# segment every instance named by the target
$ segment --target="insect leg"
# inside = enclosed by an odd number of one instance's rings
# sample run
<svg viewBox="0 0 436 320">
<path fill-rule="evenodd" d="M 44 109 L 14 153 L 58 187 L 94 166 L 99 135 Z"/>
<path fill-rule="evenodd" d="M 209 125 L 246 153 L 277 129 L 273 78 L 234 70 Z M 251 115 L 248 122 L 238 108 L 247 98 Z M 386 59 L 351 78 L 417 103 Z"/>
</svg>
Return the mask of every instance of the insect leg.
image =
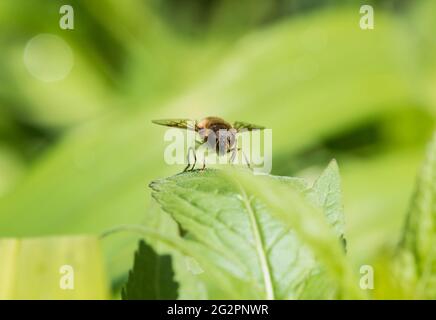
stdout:
<svg viewBox="0 0 436 320">
<path fill-rule="evenodd" d="M 192 150 L 194 157 L 194 162 L 190 170 L 186 170 L 188 169 L 190 165 L 188 164 L 188 165 L 185 169 L 185 170 L 190 171 L 194 171 L 195 166 L 197 161 L 196 150 L 197 150 L 203 145 L 203 141 L 199 140 L 196 140 L 195 143 L 195 149 L 194 147 L 190 147 L 190 150 Z M 189 156 L 189 148 L 188 150 L 188 158 Z M 203 168 L 204 170 L 204 166 L 203 164 Z M 189 159 L 188 162 L 189 163 Z"/>
<path fill-rule="evenodd" d="M 197 140 L 196 143 L 196 149 L 198 149 L 206 142 L 199 140 Z M 206 165 L 205 163 L 206 161 L 204 153 L 203 152 L 202 159 L 203 157 L 202 164 L 202 168 L 199 170 L 204 170 Z"/>
<path fill-rule="evenodd" d="M 195 167 L 197 160 L 195 149 L 191 149 L 193 150 L 194 158 L 194 162 L 190 171 L 193 171 Z"/>
<path fill-rule="evenodd" d="M 251 169 L 251 165 L 246 155 L 242 149 L 241 147 L 236 147 L 237 143 L 235 138 L 235 147 L 230 151 L 234 151 L 233 152 L 231 156 L 231 163 L 233 163 L 237 151 L 241 151 L 247 165 L 249 169 Z"/>
<path fill-rule="evenodd" d="M 204 170 L 206 166 L 206 161 L 204 156 L 203 158 L 203 162 L 201 170 L 203 171 Z"/>
<path fill-rule="evenodd" d="M 230 159 L 230 163 L 233 163 L 237 151 L 241 151 L 243 156 L 244 156 L 245 161 L 249 169 L 251 169 L 251 165 L 246 155 L 242 149 L 243 148 L 232 148 L 234 149 L 229 149 L 228 152 L 232 152 L 232 154 Z"/>
<path fill-rule="evenodd" d="M 230 159 L 230 163 L 233 164 L 234 161 L 236 156 L 238 150 L 239 152 L 240 148 L 232 148 L 234 149 L 229 149 L 228 153 L 229 152 L 232 152 Z"/>
<path fill-rule="evenodd" d="M 251 165 L 246 155 L 242 149 L 241 150 L 241 151 L 245 159 L 247 165 L 249 169 L 251 169 Z"/>
<path fill-rule="evenodd" d="M 188 164 L 187 165 L 184 169 L 183 172 L 190 171 L 192 171 L 195 166 L 196 162 L 196 156 L 195 149 L 193 147 L 189 147 L 188 149 L 187 160 Z M 188 169 L 191 165 L 190 160 L 190 151 L 192 150 L 194 157 L 194 163 L 191 169 L 192 170 L 188 170 Z"/>
<path fill-rule="evenodd" d="M 234 141 L 231 144 L 234 146 L 228 151 L 232 151 L 232 154 L 230 159 L 230 163 L 233 165 L 235 158 L 237 154 L 237 151 L 241 150 L 241 148 L 239 148 L 238 149 L 237 144 L 238 146 L 237 137 L 235 133 L 233 136 Z"/>
</svg>

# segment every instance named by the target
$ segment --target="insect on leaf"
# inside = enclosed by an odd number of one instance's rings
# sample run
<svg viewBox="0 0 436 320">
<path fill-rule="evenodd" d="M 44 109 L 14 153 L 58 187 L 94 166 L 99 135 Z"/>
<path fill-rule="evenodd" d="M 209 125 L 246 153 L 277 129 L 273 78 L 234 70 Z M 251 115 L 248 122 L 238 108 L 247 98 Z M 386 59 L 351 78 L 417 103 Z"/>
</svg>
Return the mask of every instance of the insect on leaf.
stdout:
<svg viewBox="0 0 436 320">
<path fill-rule="evenodd" d="M 278 188 L 284 188 L 287 210 L 298 213 L 302 216 L 307 213 L 323 226 L 330 228 L 318 202 L 310 204 L 310 197 L 304 194 L 306 184 L 295 179 L 282 179 L 274 177 L 251 177 L 250 183 L 240 182 L 237 172 L 226 173 L 215 170 L 207 170 L 203 172 L 186 173 L 155 181 L 151 185 L 154 197 L 169 214 L 187 231 L 186 238 L 201 250 L 204 258 L 242 283 L 245 287 L 235 286 L 233 293 L 237 299 L 285 299 L 298 298 L 304 290 L 305 285 L 314 273 L 318 273 L 319 267 L 311 249 L 302 241 L 293 228 L 308 228 L 314 238 L 319 236 L 317 229 L 309 225 L 301 226 L 297 224 L 292 227 L 272 212 L 276 209 L 267 204 L 250 185 L 256 184 L 256 189 L 260 192 L 273 192 Z M 335 252 L 339 257 L 343 254 L 333 230 L 327 242 L 322 240 L 317 243 L 320 252 L 325 251 L 324 256 L 336 248 Z M 333 267 L 339 276 L 342 271 L 340 264 L 335 262 Z M 331 200 L 328 195 L 328 203 L 335 203 L 335 199 Z M 338 211 L 334 214 L 341 215 L 343 211 Z M 205 267 L 204 274 L 210 271 Z M 208 296 L 214 298 L 213 293 Z"/>
</svg>

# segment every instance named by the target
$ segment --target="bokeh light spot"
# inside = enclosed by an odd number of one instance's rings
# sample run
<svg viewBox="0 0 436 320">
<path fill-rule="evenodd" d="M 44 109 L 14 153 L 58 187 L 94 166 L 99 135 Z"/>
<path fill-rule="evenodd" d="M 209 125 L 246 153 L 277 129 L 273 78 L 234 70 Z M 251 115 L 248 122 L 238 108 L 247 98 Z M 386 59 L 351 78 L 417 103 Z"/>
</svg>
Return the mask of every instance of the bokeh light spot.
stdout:
<svg viewBox="0 0 436 320">
<path fill-rule="evenodd" d="M 64 79 L 70 72 L 73 66 L 74 61 L 73 57 L 73 53 L 70 47 L 61 37 L 51 34 L 39 34 L 27 42 L 23 57 L 25 65 L 30 74 L 41 81 L 48 82 L 58 81 Z"/>
</svg>

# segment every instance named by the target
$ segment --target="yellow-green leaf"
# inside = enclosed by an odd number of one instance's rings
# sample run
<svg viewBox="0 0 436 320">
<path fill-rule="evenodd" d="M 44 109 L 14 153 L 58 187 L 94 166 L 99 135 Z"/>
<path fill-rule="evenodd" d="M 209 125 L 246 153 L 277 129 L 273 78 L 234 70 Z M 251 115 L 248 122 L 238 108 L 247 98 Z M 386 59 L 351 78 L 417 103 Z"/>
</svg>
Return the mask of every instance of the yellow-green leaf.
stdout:
<svg viewBox="0 0 436 320">
<path fill-rule="evenodd" d="M 0 299 L 104 299 L 109 298 L 107 282 L 103 260 L 98 239 L 92 236 L 64 236 L 60 237 L 29 238 L 21 239 L 0 239 Z"/>
</svg>

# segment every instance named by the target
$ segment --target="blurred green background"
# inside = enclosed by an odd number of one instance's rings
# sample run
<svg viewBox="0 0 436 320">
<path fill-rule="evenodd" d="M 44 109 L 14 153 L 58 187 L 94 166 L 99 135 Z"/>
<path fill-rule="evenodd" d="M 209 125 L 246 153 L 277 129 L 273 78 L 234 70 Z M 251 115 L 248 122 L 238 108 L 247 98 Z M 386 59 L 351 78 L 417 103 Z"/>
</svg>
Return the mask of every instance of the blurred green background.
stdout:
<svg viewBox="0 0 436 320">
<path fill-rule="evenodd" d="M 366 262 L 384 247 L 394 245 L 399 238 L 419 165 L 424 157 L 424 148 L 433 130 L 436 113 L 436 3 L 432 1 L 381 0 L 376 1 L 304 0 L 194 0 L 60 1 L 31 0 L 23 1 L 1 0 L 0 5 L 0 237 L 20 237 L 90 233 L 98 234 L 119 224 L 150 223 L 147 213 L 152 205 L 148 185 L 151 180 L 177 173 L 183 168 L 166 165 L 163 160 L 163 129 L 151 124 L 154 118 L 200 118 L 211 115 L 257 123 L 273 129 L 273 174 L 316 177 L 332 157 L 338 160 L 342 176 L 349 254 L 356 266 Z M 115 287 L 122 283 L 132 262 L 136 239 L 134 235 L 122 234 L 103 240 L 108 272 Z M 375 30 L 359 29 L 361 4 L 372 4 L 375 11 Z M 65 3 L 74 7 L 74 30 L 61 30 L 59 9 Z"/>
</svg>

